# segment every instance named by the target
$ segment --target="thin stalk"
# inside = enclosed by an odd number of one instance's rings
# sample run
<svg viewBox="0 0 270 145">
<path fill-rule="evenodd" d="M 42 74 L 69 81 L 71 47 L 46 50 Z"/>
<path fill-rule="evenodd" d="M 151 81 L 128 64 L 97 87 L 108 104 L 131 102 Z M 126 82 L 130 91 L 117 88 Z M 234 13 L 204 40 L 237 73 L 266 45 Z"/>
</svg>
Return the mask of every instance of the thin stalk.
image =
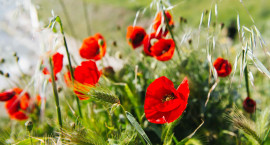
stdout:
<svg viewBox="0 0 270 145">
<path fill-rule="evenodd" d="M 73 25 L 72 24 L 69 16 L 66 9 L 64 2 L 61 0 L 59 0 L 61 6 L 63 10 L 65 16 L 67 20 L 69 26 L 70 26 L 71 33 L 75 38 L 76 36 Z"/>
<path fill-rule="evenodd" d="M 87 3 L 83 0 L 83 4 L 82 2 L 83 6 L 84 14 L 86 23 L 86 27 L 87 29 L 88 35 L 91 35 L 91 30 L 89 21 L 88 17 L 89 18 L 87 10 Z"/>
<path fill-rule="evenodd" d="M 62 123 L 61 112 L 59 102 L 59 98 L 57 90 L 57 88 L 54 75 L 53 68 L 52 58 L 50 56 L 49 60 L 51 72 L 51 77 L 53 90 L 56 106 L 57 112 L 59 125 L 60 127 L 61 130 L 62 128 Z"/>
<path fill-rule="evenodd" d="M 32 141 L 31 132 L 29 130 L 29 136 L 31 144 L 32 145 L 33 145 Z"/>
<path fill-rule="evenodd" d="M 70 70 L 72 82 L 74 82 L 74 74 L 72 65 L 71 60 L 70 54 L 68 48 L 64 32 L 62 25 L 62 23 L 60 18 L 59 15 L 56 19 L 57 23 L 58 22 L 60 26 L 60 31 L 63 37 L 64 43 L 65 48 L 68 60 L 69 72 Z M 83 118 L 81 110 L 80 103 L 78 97 L 74 96 L 76 99 L 78 109 L 80 117 Z"/>
<path fill-rule="evenodd" d="M 245 74 L 246 90 L 248 97 L 251 97 L 250 94 L 249 86 L 248 81 L 248 73 L 247 66 L 246 64 L 244 72 Z"/>
<path fill-rule="evenodd" d="M 163 8 L 162 0 L 160 0 L 160 5 L 161 3 L 162 10 L 166 23 L 166 28 L 168 28 L 170 34 L 175 44 L 176 51 L 177 51 L 180 62 L 182 61 L 179 50 L 178 46 L 174 37 L 174 35 L 172 31 L 172 28 L 170 27 L 168 19 Z"/>
<path fill-rule="evenodd" d="M 248 72 L 247 68 L 248 70 L 247 65 L 248 65 L 247 63 L 244 69 L 245 78 L 246 88 L 247 96 L 251 98 L 250 93 L 249 85 L 248 80 Z M 243 56 L 245 52 L 243 49 Z"/>
<path fill-rule="evenodd" d="M 263 140 L 262 145 L 263 145 L 267 138 L 270 132 L 270 126 Z"/>
</svg>

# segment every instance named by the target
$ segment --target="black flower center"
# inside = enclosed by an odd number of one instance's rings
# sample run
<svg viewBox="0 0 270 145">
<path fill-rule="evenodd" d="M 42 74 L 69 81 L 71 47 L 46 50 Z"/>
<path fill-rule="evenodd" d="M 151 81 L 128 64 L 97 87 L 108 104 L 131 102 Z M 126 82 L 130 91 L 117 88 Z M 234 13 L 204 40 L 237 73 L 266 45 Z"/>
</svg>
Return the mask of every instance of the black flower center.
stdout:
<svg viewBox="0 0 270 145">
<path fill-rule="evenodd" d="M 162 103 L 167 102 L 165 101 L 169 101 L 175 99 L 175 95 L 172 93 L 170 94 L 166 94 L 168 95 L 163 96 Z"/>
<path fill-rule="evenodd" d="M 141 43 L 144 38 L 145 35 L 141 33 L 140 33 L 136 34 L 136 35 L 133 41 L 132 40 L 133 44 L 137 44 Z"/>
</svg>

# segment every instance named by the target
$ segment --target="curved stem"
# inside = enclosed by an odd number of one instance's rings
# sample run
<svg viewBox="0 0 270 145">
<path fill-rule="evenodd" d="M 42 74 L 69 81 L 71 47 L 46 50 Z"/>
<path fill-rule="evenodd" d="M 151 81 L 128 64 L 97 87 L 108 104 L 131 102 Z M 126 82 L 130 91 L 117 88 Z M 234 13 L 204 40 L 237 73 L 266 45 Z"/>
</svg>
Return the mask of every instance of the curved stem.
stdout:
<svg viewBox="0 0 270 145">
<path fill-rule="evenodd" d="M 65 48 L 68 60 L 68 62 L 69 70 L 71 74 L 71 79 L 73 83 L 74 81 L 74 74 L 72 65 L 71 60 L 70 54 L 68 48 L 66 40 L 64 33 L 64 30 L 63 29 L 61 20 L 59 16 L 57 16 L 55 20 L 56 21 L 59 23 L 60 27 L 60 31 L 63 37 L 64 43 Z M 79 100 L 77 96 L 74 96 L 76 99 L 78 109 L 80 117 L 83 118 L 82 114 Z"/>
<path fill-rule="evenodd" d="M 248 80 L 248 67 L 247 69 L 248 64 L 246 62 L 246 65 L 244 69 L 244 73 L 245 77 L 246 88 L 247 96 L 251 98 L 250 93 L 249 85 Z M 245 52 L 243 49 L 243 60 L 244 58 Z M 243 62 L 245 61 L 244 59 Z"/>
</svg>

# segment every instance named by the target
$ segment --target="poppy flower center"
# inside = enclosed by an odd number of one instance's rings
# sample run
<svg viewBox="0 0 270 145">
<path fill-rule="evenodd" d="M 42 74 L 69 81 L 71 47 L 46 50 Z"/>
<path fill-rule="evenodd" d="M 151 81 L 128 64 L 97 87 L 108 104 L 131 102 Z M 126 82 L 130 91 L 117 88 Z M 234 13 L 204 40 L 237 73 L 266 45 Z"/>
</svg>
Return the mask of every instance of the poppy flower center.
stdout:
<svg viewBox="0 0 270 145">
<path fill-rule="evenodd" d="M 141 33 L 140 33 L 136 34 L 136 35 L 133 41 L 131 41 L 135 44 L 141 43 L 144 38 L 145 35 Z"/>
<path fill-rule="evenodd" d="M 165 101 L 169 101 L 175 99 L 175 96 L 172 92 L 172 94 L 168 94 L 164 96 L 163 95 L 162 103 L 167 102 Z"/>
<path fill-rule="evenodd" d="M 164 48 L 159 56 L 162 55 L 167 52 L 170 48 L 171 47 L 169 43 L 166 47 L 165 45 L 165 48 Z"/>
</svg>

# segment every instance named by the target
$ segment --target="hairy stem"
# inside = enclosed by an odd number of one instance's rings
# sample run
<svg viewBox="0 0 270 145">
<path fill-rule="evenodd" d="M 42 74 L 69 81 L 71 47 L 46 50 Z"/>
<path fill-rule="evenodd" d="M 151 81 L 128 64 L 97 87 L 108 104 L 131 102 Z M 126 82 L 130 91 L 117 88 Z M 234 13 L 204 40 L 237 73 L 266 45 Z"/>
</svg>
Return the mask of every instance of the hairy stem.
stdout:
<svg viewBox="0 0 270 145">
<path fill-rule="evenodd" d="M 50 56 L 49 61 L 51 72 L 51 77 L 53 90 L 56 106 L 57 112 L 59 125 L 62 130 L 62 123 L 61 112 L 59 102 L 59 98 L 57 90 L 57 88 L 54 75 L 53 68 L 52 58 Z"/>
<path fill-rule="evenodd" d="M 59 16 L 58 17 L 57 15 L 56 20 L 59 24 L 60 26 L 60 31 L 63 37 L 64 43 L 65 48 L 68 60 L 69 72 L 70 70 L 72 82 L 74 83 L 74 74 L 72 65 L 71 60 L 70 54 L 68 48 L 66 40 L 64 33 L 64 30 L 63 29 L 61 20 Z M 74 96 L 76 99 L 78 109 L 80 117 L 82 118 L 83 117 L 82 114 L 80 104 L 78 97 Z"/>
</svg>

